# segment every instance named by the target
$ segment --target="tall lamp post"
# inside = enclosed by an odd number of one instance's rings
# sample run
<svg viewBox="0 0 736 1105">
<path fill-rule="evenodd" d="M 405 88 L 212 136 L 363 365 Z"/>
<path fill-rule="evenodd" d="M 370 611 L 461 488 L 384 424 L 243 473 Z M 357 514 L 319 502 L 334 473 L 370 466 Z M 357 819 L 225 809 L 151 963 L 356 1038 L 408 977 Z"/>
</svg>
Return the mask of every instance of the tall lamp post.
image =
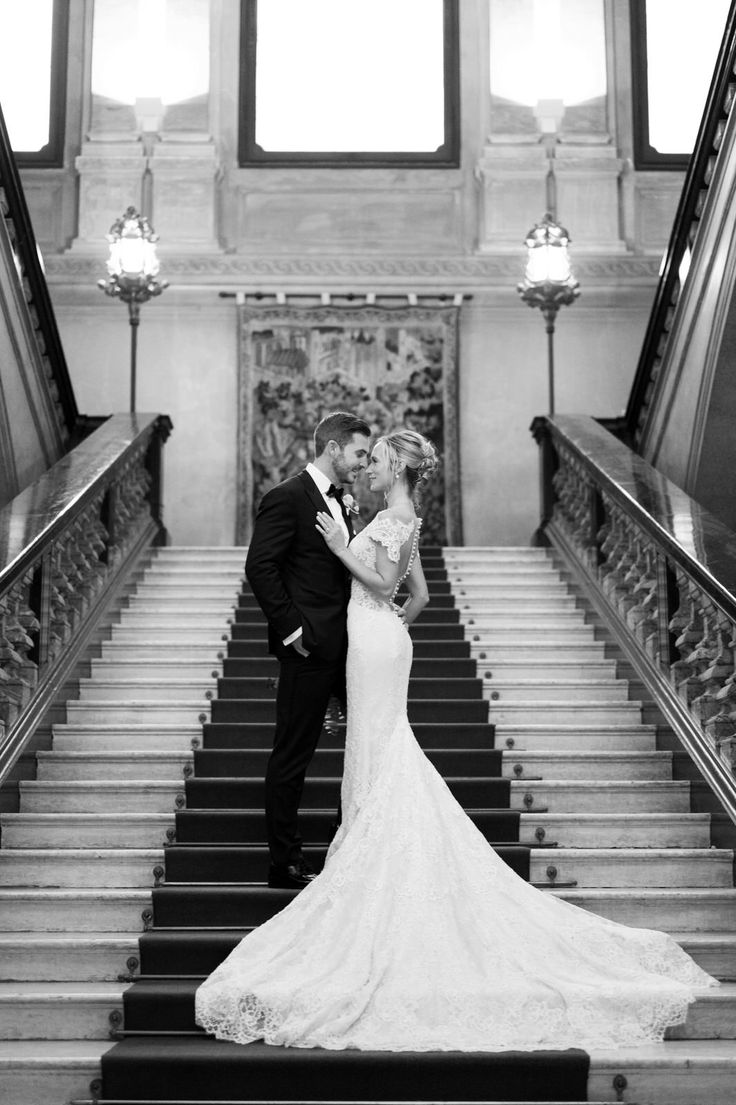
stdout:
<svg viewBox="0 0 736 1105">
<path fill-rule="evenodd" d="M 569 237 L 568 231 L 556 221 L 556 185 L 553 166 L 555 134 L 546 135 L 549 166 L 546 180 L 547 210 L 541 221 L 535 224 L 526 236 L 527 260 L 523 281 L 516 286 L 523 301 L 531 307 L 539 307 L 545 320 L 548 343 L 548 369 L 549 415 L 555 414 L 554 378 L 554 336 L 556 316 L 561 306 L 572 304 L 579 294 L 579 285 L 572 272 L 568 251 Z"/>
<path fill-rule="evenodd" d="M 107 237 L 110 247 L 107 264 L 108 280 L 99 280 L 98 285 L 107 295 L 118 298 L 127 303 L 131 330 L 130 374 L 130 412 L 135 414 L 136 404 L 137 332 L 140 321 L 140 305 L 161 294 L 168 285 L 166 281 L 156 280 L 160 267 L 156 252 L 158 237 L 153 231 L 146 217 L 139 214 L 135 207 L 131 206 L 113 224 Z"/>
</svg>

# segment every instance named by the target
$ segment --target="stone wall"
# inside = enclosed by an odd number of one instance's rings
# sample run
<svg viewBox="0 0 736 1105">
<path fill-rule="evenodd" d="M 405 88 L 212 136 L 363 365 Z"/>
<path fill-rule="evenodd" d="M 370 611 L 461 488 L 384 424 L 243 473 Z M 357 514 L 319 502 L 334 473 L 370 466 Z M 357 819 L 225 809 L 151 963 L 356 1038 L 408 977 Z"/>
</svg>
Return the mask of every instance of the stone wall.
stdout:
<svg viewBox="0 0 736 1105">
<path fill-rule="evenodd" d="M 191 116 L 189 130 L 166 129 L 171 112 L 160 115 L 157 132 L 141 134 L 134 110 L 114 112 L 94 98 L 83 59 L 78 70 L 82 99 L 76 156 L 56 178 L 62 193 L 54 219 L 41 201 L 37 173 L 25 176 L 80 409 L 93 414 L 127 407 L 129 336 L 125 309 L 100 295 L 94 284 L 104 273 L 107 228 L 128 203 L 143 204 L 161 238 L 162 274 L 172 286 L 143 309 L 139 337 L 139 409 L 168 412 L 176 427 L 167 448 L 166 523 L 176 543 L 227 543 L 233 541 L 237 343 L 235 300 L 218 293 L 464 295 L 460 348 L 460 422 L 465 543 L 527 544 L 536 526 L 538 513 L 537 455 L 527 428 L 533 416 L 547 411 L 547 346 L 543 319 L 521 302 L 515 290 L 525 262 L 523 237 L 545 210 L 546 153 L 526 111 L 491 96 L 489 81 L 493 19 L 508 44 L 516 33 L 520 64 L 525 64 L 523 30 L 502 22 L 507 5 L 481 0 L 460 0 L 462 156 L 458 169 L 239 169 L 236 161 L 239 7 L 237 0 L 178 0 L 169 9 L 202 22 L 200 41 L 209 42 L 209 95 Z M 574 270 L 581 285 L 581 298 L 558 316 L 555 340 L 557 410 L 615 417 L 625 406 L 682 180 L 680 173 L 638 174 L 632 167 L 628 0 L 586 0 L 597 13 L 596 41 L 605 41 L 604 94 L 593 104 L 565 111 L 555 152 L 559 218 L 571 233 Z M 73 0 L 83 51 L 96 48 L 88 4 Z"/>
</svg>

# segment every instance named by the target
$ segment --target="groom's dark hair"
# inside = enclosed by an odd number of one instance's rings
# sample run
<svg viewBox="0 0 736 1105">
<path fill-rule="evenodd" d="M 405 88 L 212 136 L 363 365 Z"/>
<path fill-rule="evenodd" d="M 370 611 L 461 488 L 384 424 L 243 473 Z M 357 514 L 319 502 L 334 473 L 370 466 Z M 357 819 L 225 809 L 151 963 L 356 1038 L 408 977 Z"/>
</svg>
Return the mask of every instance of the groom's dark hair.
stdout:
<svg viewBox="0 0 736 1105">
<path fill-rule="evenodd" d="M 336 411 L 328 414 L 320 420 L 314 432 L 314 441 L 315 457 L 319 457 L 325 450 L 329 441 L 335 441 L 342 448 L 351 441 L 354 434 L 359 434 L 370 437 L 372 432 L 370 426 L 362 419 L 356 415 L 342 411 Z"/>
</svg>

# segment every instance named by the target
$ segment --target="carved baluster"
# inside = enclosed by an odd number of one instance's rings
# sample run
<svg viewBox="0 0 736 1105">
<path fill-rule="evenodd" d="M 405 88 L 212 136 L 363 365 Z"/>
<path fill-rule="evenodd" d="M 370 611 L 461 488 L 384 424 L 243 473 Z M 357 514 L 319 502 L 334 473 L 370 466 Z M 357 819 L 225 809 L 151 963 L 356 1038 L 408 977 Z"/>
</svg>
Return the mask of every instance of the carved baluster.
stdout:
<svg viewBox="0 0 736 1105">
<path fill-rule="evenodd" d="M 651 658 L 656 660 L 658 656 L 658 605 L 659 601 L 655 551 L 646 543 L 647 539 L 644 534 L 640 534 L 639 545 L 640 556 L 636 568 L 637 578 L 631 590 L 635 603 L 629 610 L 627 620 L 635 635 Z"/>
<path fill-rule="evenodd" d="M 724 625 L 722 629 L 723 647 L 718 657 L 722 668 L 729 668 L 718 689 L 714 688 L 713 699 L 718 709 L 709 716 L 705 724 L 705 732 L 711 742 L 730 768 L 736 766 L 733 761 L 734 752 L 736 748 L 736 628 L 730 620 L 724 618 Z M 723 675 L 722 671 L 714 674 Z"/>
<path fill-rule="evenodd" d="M 6 666 L 6 671 L 17 691 L 22 707 L 26 704 L 37 682 L 38 674 L 37 664 L 30 658 L 29 653 L 36 648 L 36 640 L 39 628 L 39 622 L 30 606 L 30 591 L 35 570 L 31 569 L 8 591 L 6 602 L 6 612 L 2 636 L 13 653 Z"/>
<path fill-rule="evenodd" d="M 48 652 L 49 660 L 53 661 L 57 656 L 72 634 L 73 612 L 70 608 L 68 600 L 71 590 L 71 585 L 66 574 L 66 560 L 64 547 L 60 540 L 53 545 L 50 561 L 50 583 L 49 606 L 50 611 Z"/>
<path fill-rule="evenodd" d="M 725 616 L 716 613 L 714 617 L 715 627 L 715 646 L 711 661 L 702 671 L 698 677 L 702 687 L 702 693 L 691 701 L 691 710 L 709 732 L 706 724 L 719 715 L 724 716 L 724 699 L 720 697 L 725 685 L 734 672 L 734 655 L 729 643 L 732 637 L 732 626 Z"/>
<path fill-rule="evenodd" d="M 0 720 L 6 729 L 11 728 L 22 706 L 22 700 L 17 678 L 14 678 L 14 672 L 22 663 L 23 658 L 13 647 L 11 642 L 6 633 L 6 629 L 9 618 L 11 605 L 10 592 L 6 592 L 0 599 Z"/>
<path fill-rule="evenodd" d="M 710 665 L 717 651 L 717 640 L 716 636 L 717 616 L 714 607 L 701 593 L 694 589 L 694 593 L 692 598 L 693 618 L 676 642 L 681 656 L 680 664 L 672 665 L 678 669 L 679 678 L 677 684 L 678 694 L 691 706 L 694 700 L 700 696 L 702 686 L 699 677 Z"/>
</svg>

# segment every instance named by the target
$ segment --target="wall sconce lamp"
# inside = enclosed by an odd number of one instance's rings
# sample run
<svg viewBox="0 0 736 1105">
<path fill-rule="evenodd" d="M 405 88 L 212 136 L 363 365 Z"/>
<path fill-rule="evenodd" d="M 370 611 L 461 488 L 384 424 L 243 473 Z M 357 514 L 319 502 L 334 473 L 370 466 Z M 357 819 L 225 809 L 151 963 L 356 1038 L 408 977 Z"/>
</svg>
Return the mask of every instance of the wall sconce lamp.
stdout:
<svg viewBox="0 0 736 1105">
<path fill-rule="evenodd" d="M 107 268 L 109 280 L 98 280 L 98 286 L 107 295 L 120 299 L 128 305 L 129 319 L 131 330 L 130 385 L 130 412 L 135 414 L 136 404 L 137 332 L 140 321 L 140 305 L 161 294 L 169 282 L 156 280 L 160 267 L 156 251 L 158 236 L 154 234 L 146 217 L 139 214 L 135 207 L 131 206 L 112 225 L 107 237 L 110 246 Z"/>
<path fill-rule="evenodd" d="M 527 258 L 523 281 L 516 286 L 522 300 L 530 306 L 540 308 L 545 321 L 548 340 L 548 376 L 549 413 L 552 417 L 555 412 L 554 377 L 554 334 L 556 317 L 560 307 L 573 303 L 580 293 L 579 284 L 572 272 L 568 249 L 570 239 L 568 231 L 556 221 L 556 182 L 554 172 L 554 153 L 557 140 L 555 128 L 542 135 L 545 142 L 549 164 L 546 180 L 547 211 L 540 222 L 536 223 L 526 235 Z"/>
</svg>

